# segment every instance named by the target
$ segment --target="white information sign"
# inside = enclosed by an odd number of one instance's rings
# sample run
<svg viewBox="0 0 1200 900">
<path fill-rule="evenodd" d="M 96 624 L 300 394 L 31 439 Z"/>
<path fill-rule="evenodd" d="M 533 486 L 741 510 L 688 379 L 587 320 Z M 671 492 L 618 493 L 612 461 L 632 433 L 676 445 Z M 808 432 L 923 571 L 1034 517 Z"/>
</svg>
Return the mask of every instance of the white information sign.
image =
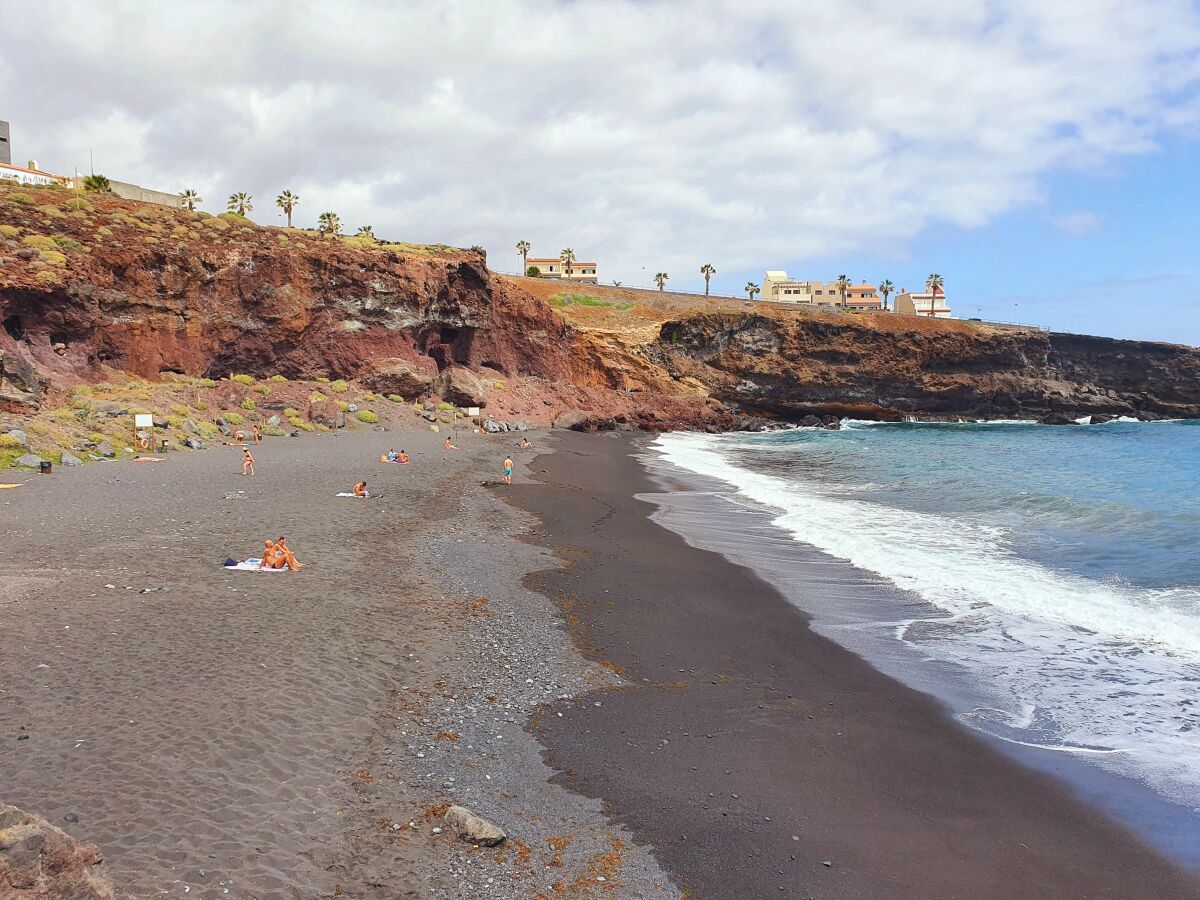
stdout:
<svg viewBox="0 0 1200 900">
<path fill-rule="evenodd" d="M 468 416 L 472 417 L 476 417 L 480 415 L 480 407 L 469 407 L 467 411 Z"/>
<path fill-rule="evenodd" d="M 153 428 L 153 418 L 151 414 L 135 414 L 135 428 Z"/>
</svg>

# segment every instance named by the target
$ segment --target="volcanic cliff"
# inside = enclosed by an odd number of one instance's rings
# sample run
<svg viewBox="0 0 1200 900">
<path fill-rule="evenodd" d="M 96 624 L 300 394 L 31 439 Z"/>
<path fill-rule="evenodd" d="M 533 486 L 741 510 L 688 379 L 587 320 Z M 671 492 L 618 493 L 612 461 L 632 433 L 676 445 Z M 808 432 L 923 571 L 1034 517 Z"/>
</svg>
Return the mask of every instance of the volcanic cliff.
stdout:
<svg viewBox="0 0 1200 900">
<path fill-rule="evenodd" d="M 1034 417 L 1087 414 L 1200 417 L 1200 351 L 1185 347 L 879 315 L 752 308 L 747 304 L 579 286 L 564 294 L 559 285 L 492 275 L 480 251 L 324 236 L 298 229 L 266 228 L 235 215 L 214 216 L 56 190 L 0 188 L 0 404 L 11 411 L 36 409 L 46 389 L 103 380 L 113 369 L 152 379 L 183 376 L 216 378 L 236 371 L 260 377 L 356 379 L 410 399 L 439 394 L 484 403 L 488 379 L 508 379 L 541 398 L 530 418 L 547 421 L 569 409 L 574 426 L 736 427 L 747 412 L 791 420 L 813 413 L 873 417 Z"/>
</svg>

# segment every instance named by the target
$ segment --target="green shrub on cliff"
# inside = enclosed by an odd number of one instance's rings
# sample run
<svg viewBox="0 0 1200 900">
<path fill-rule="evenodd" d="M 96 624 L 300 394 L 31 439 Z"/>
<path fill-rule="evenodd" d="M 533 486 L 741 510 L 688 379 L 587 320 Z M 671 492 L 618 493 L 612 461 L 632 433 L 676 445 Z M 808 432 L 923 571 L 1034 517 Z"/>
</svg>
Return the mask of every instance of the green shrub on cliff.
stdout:
<svg viewBox="0 0 1200 900">
<path fill-rule="evenodd" d="M 308 400 L 311 403 L 320 403 L 328 400 L 327 396 L 318 391 L 314 391 L 310 393 Z"/>
<path fill-rule="evenodd" d="M 379 422 L 379 416 L 371 410 L 359 410 L 354 416 L 361 422 L 368 424 L 375 424 Z"/>
<path fill-rule="evenodd" d="M 33 205 L 35 201 L 33 197 L 22 192 L 15 192 L 6 195 L 6 199 L 11 202 L 23 205 Z"/>
<path fill-rule="evenodd" d="M 256 409 L 256 404 L 254 400 L 250 398 L 247 398 L 242 401 L 240 405 L 242 409 L 248 411 Z"/>
<path fill-rule="evenodd" d="M 57 246 L 51 237 L 40 235 L 28 235 L 22 239 L 22 244 L 33 249 L 41 251 L 57 249 Z"/>
<path fill-rule="evenodd" d="M 237 426 L 243 425 L 245 420 L 239 413 L 233 412 L 229 412 L 224 415 L 226 422 L 232 425 Z"/>
<path fill-rule="evenodd" d="M 63 250 L 75 252 L 85 252 L 87 247 L 72 237 L 59 235 L 52 238 L 56 245 Z"/>
<path fill-rule="evenodd" d="M 64 266 L 67 260 L 65 255 L 61 251 L 53 250 L 46 250 L 39 253 L 40 259 L 49 265 L 54 266 Z"/>
<path fill-rule="evenodd" d="M 95 235 L 102 237 L 107 237 L 112 235 L 113 233 L 111 229 L 105 226 L 99 226 L 95 231 Z"/>
<path fill-rule="evenodd" d="M 252 376 L 245 374 L 236 374 L 231 376 L 230 375 L 230 380 L 244 385 L 250 385 L 254 384 L 254 379 Z"/>
<path fill-rule="evenodd" d="M 267 436 L 278 437 L 285 436 L 287 432 L 278 426 L 267 425 L 262 429 L 262 433 Z"/>
<path fill-rule="evenodd" d="M 0 225 L 0 236 L 7 237 L 15 237 L 20 233 L 20 229 L 17 227 L 9 225 Z"/>
<path fill-rule="evenodd" d="M 330 383 L 330 389 L 337 393 L 345 393 L 348 389 L 349 385 L 344 379 L 338 379 Z"/>
<path fill-rule="evenodd" d="M 222 218 L 213 216 L 202 220 L 201 224 L 206 227 L 218 231 L 225 231 L 231 227 L 228 221 Z"/>
<path fill-rule="evenodd" d="M 340 400 L 336 401 L 337 408 L 343 412 L 347 412 L 350 404 L 345 401 Z"/>
<path fill-rule="evenodd" d="M 388 395 L 388 400 L 394 403 L 401 404 L 406 402 L 402 396 L 395 394 Z"/>
<path fill-rule="evenodd" d="M 13 448 L 22 446 L 17 437 L 9 433 L 0 434 L 0 448 Z"/>
<path fill-rule="evenodd" d="M 285 418 L 289 419 L 298 416 L 299 412 L 295 408 L 287 407 L 283 413 Z"/>
<path fill-rule="evenodd" d="M 280 383 L 284 383 L 288 381 L 286 377 L 279 374 L 273 374 L 268 380 L 272 382 Z"/>
</svg>

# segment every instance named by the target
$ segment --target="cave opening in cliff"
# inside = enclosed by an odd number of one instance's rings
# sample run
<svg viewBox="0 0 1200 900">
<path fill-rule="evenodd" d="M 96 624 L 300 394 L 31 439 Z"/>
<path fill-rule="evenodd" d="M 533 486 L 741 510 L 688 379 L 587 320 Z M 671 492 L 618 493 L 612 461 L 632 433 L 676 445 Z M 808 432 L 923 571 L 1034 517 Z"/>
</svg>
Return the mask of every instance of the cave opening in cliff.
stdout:
<svg viewBox="0 0 1200 900">
<path fill-rule="evenodd" d="M 6 333 L 12 338 L 17 341 L 24 341 L 25 333 L 24 326 L 20 316 L 14 314 L 7 317 L 3 320 L 3 327 Z"/>
<path fill-rule="evenodd" d="M 59 333 L 50 333 L 49 340 L 52 347 L 60 345 L 67 347 L 70 343 L 70 336 L 65 333 L 57 332 Z"/>
</svg>

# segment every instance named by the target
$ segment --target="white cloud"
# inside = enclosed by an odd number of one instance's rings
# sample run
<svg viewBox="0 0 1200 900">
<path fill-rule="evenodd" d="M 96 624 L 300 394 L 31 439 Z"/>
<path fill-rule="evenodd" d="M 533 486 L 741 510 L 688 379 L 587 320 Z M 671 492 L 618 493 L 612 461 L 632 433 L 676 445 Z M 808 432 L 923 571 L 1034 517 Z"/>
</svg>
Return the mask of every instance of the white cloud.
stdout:
<svg viewBox="0 0 1200 900">
<path fill-rule="evenodd" d="M 1072 236 L 1084 236 L 1097 232 L 1103 225 L 1103 218 L 1097 214 L 1085 211 L 1073 211 L 1056 216 L 1052 220 L 1053 224 L 1061 231 Z"/>
<path fill-rule="evenodd" d="M 725 272 L 859 249 L 896 247 L 937 221 L 972 227 L 1041 198 L 1044 178 L 1057 169 L 1102 166 L 1121 154 L 1152 152 L 1158 135 L 1198 124 L 1200 13 L 1186 0 L 1134 4 L 1111 0 L 914 0 L 903 5 L 860 0 L 829 4 L 743 0 L 550 3 L 531 0 L 419 3 L 232 2 L 199 4 L 85 3 L 7 9 L 0 39 L 0 116 L 12 120 L 15 149 L 53 169 L 86 168 L 89 148 L 106 175 L 169 190 L 197 187 L 213 209 L 235 189 L 256 194 L 259 221 L 275 221 L 269 201 L 285 186 L 301 194 L 300 223 L 334 209 L 350 227 L 369 222 L 384 237 L 487 246 L 497 267 L 516 265 L 515 240 L 530 239 L 539 254 L 567 246 L 600 261 L 604 277 L 638 281 L 642 268 L 676 272 L 679 285 L 706 260 Z"/>
</svg>

